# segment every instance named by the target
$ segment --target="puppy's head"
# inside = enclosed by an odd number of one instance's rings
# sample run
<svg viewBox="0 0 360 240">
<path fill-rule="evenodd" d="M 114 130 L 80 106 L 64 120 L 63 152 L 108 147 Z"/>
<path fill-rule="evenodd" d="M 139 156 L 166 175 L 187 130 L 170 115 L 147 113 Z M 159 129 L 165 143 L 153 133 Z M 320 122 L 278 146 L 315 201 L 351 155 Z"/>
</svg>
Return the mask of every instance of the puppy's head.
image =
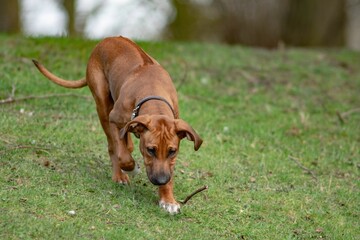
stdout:
<svg viewBox="0 0 360 240">
<path fill-rule="evenodd" d="M 120 130 L 120 137 L 124 138 L 127 132 L 131 132 L 140 137 L 140 150 L 144 158 L 144 162 L 149 180 L 155 185 L 163 185 L 169 182 L 172 176 L 176 159 L 179 149 L 179 144 L 181 139 L 186 138 L 194 142 L 194 148 L 196 152 L 202 144 L 202 140 L 189 124 L 180 119 L 172 119 L 166 116 L 158 115 L 142 115 L 137 117 L 133 120 L 127 123 L 125 127 Z"/>
</svg>

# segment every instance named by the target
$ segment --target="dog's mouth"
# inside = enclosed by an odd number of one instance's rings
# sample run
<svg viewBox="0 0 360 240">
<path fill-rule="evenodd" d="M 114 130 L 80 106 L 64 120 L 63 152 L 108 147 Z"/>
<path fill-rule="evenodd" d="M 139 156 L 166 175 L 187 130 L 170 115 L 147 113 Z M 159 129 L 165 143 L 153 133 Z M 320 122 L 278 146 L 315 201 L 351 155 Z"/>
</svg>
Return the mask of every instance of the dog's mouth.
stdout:
<svg viewBox="0 0 360 240">
<path fill-rule="evenodd" d="M 164 172 L 156 173 L 151 173 L 147 171 L 147 174 L 149 179 L 152 184 L 157 185 L 163 185 L 167 184 L 170 180 L 171 178 L 171 174 L 169 173 L 162 173 Z"/>
</svg>

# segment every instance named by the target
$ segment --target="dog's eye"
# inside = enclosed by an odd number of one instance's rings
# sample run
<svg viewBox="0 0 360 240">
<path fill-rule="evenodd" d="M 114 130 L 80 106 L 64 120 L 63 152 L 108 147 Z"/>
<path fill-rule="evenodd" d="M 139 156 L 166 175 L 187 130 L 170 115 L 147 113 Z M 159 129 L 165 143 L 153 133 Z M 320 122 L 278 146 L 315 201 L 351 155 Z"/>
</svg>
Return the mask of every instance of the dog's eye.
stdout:
<svg viewBox="0 0 360 240">
<path fill-rule="evenodd" d="M 175 149 L 169 149 L 168 152 L 168 157 L 172 157 L 176 154 L 177 150 Z"/>
<path fill-rule="evenodd" d="M 156 155 L 156 149 L 153 147 L 147 147 L 147 151 L 149 155 L 155 157 Z"/>
</svg>

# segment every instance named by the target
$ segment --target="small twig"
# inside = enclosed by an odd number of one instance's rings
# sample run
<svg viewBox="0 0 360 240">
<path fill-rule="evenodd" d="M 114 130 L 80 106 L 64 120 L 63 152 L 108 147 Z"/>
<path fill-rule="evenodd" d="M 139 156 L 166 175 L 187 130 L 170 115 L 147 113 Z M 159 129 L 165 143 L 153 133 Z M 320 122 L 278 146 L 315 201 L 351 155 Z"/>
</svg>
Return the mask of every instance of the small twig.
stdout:
<svg viewBox="0 0 360 240">
<path fill-rule="evenodd" d="M 12 86 L 12 90 L 11 93 L 10 98 L 14 98 L 15 96 L 16 87 L 14 83 Z"/>
<path fill-rule="evenodd" d="M 343 124 L 345 123 L 345 119 L 347 116 L 357 112 L 360 112 L 360 108 L 354 108 L 356 109 L 351 109 L 348 111 L 342 113 L 338 112 L 336 113 L 338 117 L 340 122 Z"/>
<path fill-rule="evenodd" d="M 341 114 L 343 116 L 341 117 L 346 117 L 351 114 L 356 112 L 360 112 L 360 108 L 354 108 L 356 109 L 352 109 L 348 111 Z"/>
<path fill-rule="evenodd" d="M 78 98 L 92 99 L 88 96 L 86 96 L 70 93 L 66 93 L 64 94 L 51 94 L 39 96 L 27 96 L 18 98 L 14 98 L 13 96 L 8 97 L 10 98 L 0 100 L 0 104 L 7 104 L 16 102 L 29 100 L 34 99 L 41 99 L 57 97 L 80 97 Z"/>
<path fill-rule="evenodd" d="M 11 93 L 7 99 L 0 100 L 0 104 L 4 103 L 8 103 L 9 101 L 9 103 L 13 101 L 14 101 L 16 88 L 15 84 L 13 84 L 12 87 Z"/>
<path fill-rule="evenodd" d="M 49 150 L 52 148 L 47 148 L 35 146 L 19 145 L 17 146 L 10 147 L 4 150 L 0 151 L 0 154 L 2 154 L 6 152 L 7 151 L 9 151 L 19 149 L 34 149 L 43 151 L 47 153 L 49 153 L 49 152 L 45 150 Z"/>
<path fill-rule="evenodd" d="M 185 70 L 184 68 L 184 74 L 182 78 L 180 79 L 180 83 L 176 86 L 176 90 L 179 91 L 179 90 L 183 85 L 186 81 L 188 73 L 188 66 L 186 62 L 184 62 L 185 68 L 184 66 Z"/>
<path fill-rule="evenodd" d="M 345 122 L 345 120 L 340 112 L 336 112 L 338 118 L 341 124 L 344 124 Z"/>
<path fill-rule="evenodd" d="M 11 144 L 11 142 L 9 140 L 5 139 L 4 139 L 0 137 L 0 141 L 5 142 L 7 144 Z"/>
<path fill-rule="evenodd" d="M 317 181 L 318 181 L 318 179 L 315 174 L 314 172 L 309 169 L 305 167 L 300 163 L 299 159 L 292 156 L 289 156 L 289 160 L 290 159 L 296 163 L 299 167 L 309 174 Z"/>
<path fill-rule="evenodd" d="M 210 104 L 214 105 L 212 106 L 219 105 L 219 101 L 214 100 L 210 98 L 206 98 L 201 96 L 191 95 L 185 95 L 184 98 L 188 98 L 203 101 L 201 102 L 205 102 L 209 104 Z M 225 106 L 227 105 L 223 105 L 221 106 Z"/>
<path fill-rule="evenodd" d="M 180 201 L 180 203 L 184 205 L 195 195 L 209 188 L 208 187 L 207 185 L 204 186 L 198 189 L 192 193 L 188 196 L 186 198 L 184 201 Z"/>
</svg>

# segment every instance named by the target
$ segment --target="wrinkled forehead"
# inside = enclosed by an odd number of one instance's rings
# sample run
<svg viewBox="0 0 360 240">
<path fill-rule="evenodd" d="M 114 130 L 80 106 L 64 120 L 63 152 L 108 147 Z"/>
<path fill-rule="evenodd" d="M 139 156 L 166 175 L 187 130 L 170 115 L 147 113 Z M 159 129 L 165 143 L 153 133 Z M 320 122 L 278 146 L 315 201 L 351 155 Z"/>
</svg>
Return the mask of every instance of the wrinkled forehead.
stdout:
<svg viewBox="0 0 360 240">
<path fill-rule="evenodd" d="M 173 120 L 171 120 L 164 118 L 157 118 L 152 120 L 149 126 L 149 136 L 150 134 L 149 142 L 153 142 L 152 143 L 157 145 L 163 143 L 168 143 L 164 145 L 172 144 L 176 144 L 179 140 L 176 133 L 175 128 L 175 124 Z"/>
</svg>

